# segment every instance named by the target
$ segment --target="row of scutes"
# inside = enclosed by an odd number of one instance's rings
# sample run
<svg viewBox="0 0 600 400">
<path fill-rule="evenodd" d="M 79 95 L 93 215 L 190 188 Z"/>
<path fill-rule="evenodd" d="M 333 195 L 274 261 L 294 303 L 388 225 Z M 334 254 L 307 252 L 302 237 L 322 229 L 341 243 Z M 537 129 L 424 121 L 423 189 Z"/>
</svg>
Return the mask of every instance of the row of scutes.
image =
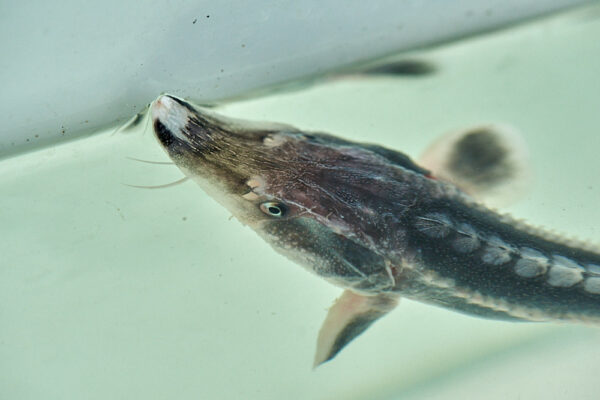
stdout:
<svg viewBox="0 0 600 400">
<path fill-rule="evenodd" d="M 600 266 L 593 264 L 581 265 L 570 258 L 556 254 L 548 256 L 538 250 L 527 247 L 516 247 L 509 244 L 498 237 L 483 235 L 467 223 L 453 221 L 448 215 L 438 212 L 431 212 L 415 218 L 415 228 L 430 239 L 445 239 L 443 243 L 448 243 L 452 249 L 458 253 L 465 254 L 472 253 L 481 248 L 481 262 L 491 266 L 500 266 L 506 264 L 515 259 L 513 270 L 518 276 L 528 279 L 544 276 L 546 281 L 550 286 L 569 288 L 581 283 L 584 290 L 592 294 L 600 294 Z"/>
</svg>

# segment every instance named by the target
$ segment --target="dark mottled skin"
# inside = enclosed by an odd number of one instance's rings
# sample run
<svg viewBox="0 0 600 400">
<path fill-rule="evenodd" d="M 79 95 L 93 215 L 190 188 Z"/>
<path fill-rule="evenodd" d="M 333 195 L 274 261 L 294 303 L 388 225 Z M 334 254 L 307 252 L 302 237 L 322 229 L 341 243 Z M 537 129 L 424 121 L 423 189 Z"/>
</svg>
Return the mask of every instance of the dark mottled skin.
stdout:
<svg viewBox="0 0 600 400">
<path fill-rule="evenodd" d="M 600 264 L 600 254 L 561 243 L 522 227 L 476 204 L 456 188 L 431 178 L 428 171 L 416 165 L 404 154 L 378 146 L 351 142 L 325 134 L 307 134 L 291 128 L 245 129 L 233 126 L 184 105 L 191 113 L 183 130 L 174 136 L 160 121 L 154 122 L 157 136 L 171 157 L 186 173 L 224 196 L 226 205 L 237 218 L 254 229 L 277 250 L 323 277 L 341 286 L 367 294 L 392 293 L 479 316 L 510 319 L 529 319 L 521 310 L 530 310 L 539 315 L 535 319 L 594 319 L 600 317 L 600 295 L 586 292 L 582 281 L 571 287 L 554 287 L 547 282 L 547 275 L 525 279 L 514 272 L 514 264 L 520 257 L 520 247 L 536 249 L 550 259 L 553 255 L 561 255 L 581 264 Z M 432 213 L 443 215 L 453 222 L 445 237 L 432 237 L 417 229 L 418 219 Z M 458 253 L 450 245 L 459 234 L 455 227 L 461 223 L 469 224 L 481 239 L 481 246 L 472 252 Z M 497 266 L 481 260 L 490 237 L 498 237 L 510 247 L 510 261 Z M 261 211 L 259 205 L 264 201 L 277 202 L 285 206 L 285 216 L 274 218 Z M 259 188 L 250 188 L 246 182 L 259 177 Z M 256 199 L 246 200 L 241 197 L 250 191 L 256 192 Z M 495 303 L 507 304 L 514 312 L 495 307 Z M 486 305 L 476 299 L 486 297 Z M 266 139 L 272 139 L 275 144 L 267 145 Z M 474 299 L 465 300 L 471 293 Z"/>
</svg>

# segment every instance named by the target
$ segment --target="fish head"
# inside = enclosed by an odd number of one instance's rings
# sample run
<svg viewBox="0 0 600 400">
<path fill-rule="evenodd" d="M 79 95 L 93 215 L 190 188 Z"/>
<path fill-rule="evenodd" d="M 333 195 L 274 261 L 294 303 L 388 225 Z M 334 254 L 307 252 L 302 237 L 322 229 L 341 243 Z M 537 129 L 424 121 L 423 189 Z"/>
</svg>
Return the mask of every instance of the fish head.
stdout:
<svg viewBox="0 0 600 400">
<path fill-rule="evenodd" d="M 289 170 L 281 164 L 280 155 L 266 144 L 275 132 L 282 132 L 286 130 L 286 126 L 273 124 L 254 124 L 251 128 L 248 123 L 223 117 L 172 96 L 163 95 L 154 102 L 151 109 L 154 132 L 160 143 L 169 156 L 186 175 L 194 180 L 210 195 L 229 210 L 238 220 L 247 225 L 254 226 L 269 218 L 289 216 L 293 211 L 292 207 L 275 206 L 276 199 L 265 194 L 261 198 L 266 204 L 261 207 L 256 204 L 259 199 L 258 191 L 265 192 L 278 182 L 285 182 L 288 178 Z M 289 132 L 290 140 L 294 140 L 295 133 Z M 267 199 L 271 200 L 270 208 Z"/>
<path fill-rule="evenodd" d="M 279 252 L 340 286 L 362 290 L 377 289 L 391 284 L 384 257 L 376 250 L 381 243 L 381 224 L 395 221 L 400 217 L 402 206 L 408 206 L 413 196 L 407 180 L 402 179 L 402 171 L 391 164 L 383 149 L 357 146 L 350 142 L 323 134 L 310 134 L 286 125 L 253 123 L 228 119 L 171 96 L 163 95 L 154 102 L 151 109 L 154 130 L 159 142 L 177 166 L 188 176 L 195 180 L 212 197 L 228 209 L 239 221 L 255 230 Z M 390 214 L 389 209 L 399 211 Z M 393 198 L 393 206 L 388 203 Z"/>
</svg>

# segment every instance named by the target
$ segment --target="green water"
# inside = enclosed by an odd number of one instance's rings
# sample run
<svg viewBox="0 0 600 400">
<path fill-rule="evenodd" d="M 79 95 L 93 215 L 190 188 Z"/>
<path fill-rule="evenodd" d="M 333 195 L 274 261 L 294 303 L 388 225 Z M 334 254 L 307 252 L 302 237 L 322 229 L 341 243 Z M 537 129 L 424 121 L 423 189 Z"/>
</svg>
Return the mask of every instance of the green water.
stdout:
<svg viewBox="0 0 600 400">
<path fill-rule="evenodd" d="M 107 132 L 86 139 L 0 161 L 0 399 L 344 399 L 563 398 L 594 399 L 598 397 L 597 371 L 600 366 L 600 330 L 595 327 L 547 324 L 519 324 L 482 320 L 403 300 L 397 310 L 376 324 L 333 361 L 313 371 L 311 367 L 317 332 L 328 308 L 341 291 L 276 254 L 250 230 L 242 226 L 191 182 L 160 190 L 142 190 L 123 185 L 159 185 L 179 179 L 182 174 L 173 166 L 138 163 L 127 158 L 167 161 L 150 132 L 140 129 L 126 133 Z M 235 117 L 286 122 L 308 130 L 328 131 L 347 138 L 383 144 L 416 156 L 440 134 L 490 122 L 509 124 L 522 133 L 529 146 L 536 181 L 522 200 L 505 211 L 536 224 L 600 243 L 600 157 L 600 7 L 411 55 L 436 65 L 437 73 L 421 78 L 359 78 L 335 80 L 301 91 L 222 106 L 219 112 Z"/>
</svg>

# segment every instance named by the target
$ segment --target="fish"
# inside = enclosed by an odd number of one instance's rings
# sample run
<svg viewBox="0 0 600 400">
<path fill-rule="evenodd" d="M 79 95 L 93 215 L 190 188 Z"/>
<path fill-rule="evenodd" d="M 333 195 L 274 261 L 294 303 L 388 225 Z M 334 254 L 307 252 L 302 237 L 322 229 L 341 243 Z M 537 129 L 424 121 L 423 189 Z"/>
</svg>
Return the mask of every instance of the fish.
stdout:
<svg viewBox="0 0 600 400">
<path fill-rule="evenodd" d="M 313 273 L 343 289 L 343 293 L 330 308 L 318 335 L 314 362 L 316 366 L 332 359 L 346 346 L 376 321 L 396 308 L 401 297 L 479 317 L 513 321 L 564 321 L 597 323 L 600 318 L 600 254 L 594 246 L 560 237 L 496 211 L 477 199 L 503 192 L 513 193 L 529 185 L 527 152 L 515 133 L 495 125 L 484 125 L 446 135 L 427 149 L 418 163 L 400 152 L 375 144 L 354 142 L 325 133 L 303 131 L 287 124 L 255 122 L 231 119 L 166 93 L 152 103 L 150 113 L 155 137 L 174 164 L 244 225 L 250 227 L 277 251 Z"/>
</svg>

